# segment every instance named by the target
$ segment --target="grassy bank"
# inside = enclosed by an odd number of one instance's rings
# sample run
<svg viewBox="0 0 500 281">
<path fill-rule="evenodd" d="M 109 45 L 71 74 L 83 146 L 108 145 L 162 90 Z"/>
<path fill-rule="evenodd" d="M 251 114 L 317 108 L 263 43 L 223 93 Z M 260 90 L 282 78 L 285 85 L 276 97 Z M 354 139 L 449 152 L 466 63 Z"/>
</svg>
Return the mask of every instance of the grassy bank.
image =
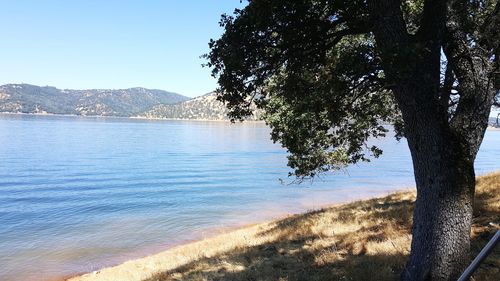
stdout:
<svg viewBox="0 0 500 281">
<path fill-rule="evenodd" d="M 398 280 L 409 252 L 412 211 L 415 198 L 415 192 L 399 192 L 381 198 L 359 201 L 292 216 L 272 222 L 251 226 L 204 240 L 175 248 L 153 256 L 127 262 L 121 265 L 71 279 L 72 281 L 95 280 L 124 281 L 131 280 L 144 281 L 189 280 L 233 280 L 237 281 L 268 280 Z M 471 233 L 473 254 L 476 255 L 496 230 L 500 220 L 500 172 L 477 178 L 477 187 L 473 228 Z M 497 248 L 483 264 L 474 277 L 474 280 L 491 280 L 491 276 L 500 276 L 500 252 Z"/>
</svg>

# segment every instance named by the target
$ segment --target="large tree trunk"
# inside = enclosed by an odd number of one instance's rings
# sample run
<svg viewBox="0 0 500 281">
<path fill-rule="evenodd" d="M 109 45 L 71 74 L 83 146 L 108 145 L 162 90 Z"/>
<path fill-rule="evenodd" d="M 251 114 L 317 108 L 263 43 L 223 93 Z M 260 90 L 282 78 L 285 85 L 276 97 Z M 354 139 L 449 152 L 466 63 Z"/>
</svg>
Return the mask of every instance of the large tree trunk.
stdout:
<svg viewBox="0 0 500 281">
<path fill-rule="evenodd" d="M 409 142 L 412 153 L 417 192 L 417 198 L 413 218 L 413 234 L 410 258 L 402 275 L 402 280 L 456 280 L 469 261 L 470 232 L 473 210 L 473 204 L 475 181 L 473 162 L 467 159 L 468 155 L 462 155 L 453 144 L 453 140 L 440 137 L 441 133 L 435 131 L 433 134 L 421 135 L 415 137 Z"/>
<path fill-rule="evenodd" d="M 406 136 L 411 153 L 417 190 L 417 199 L 413 219 L 413 234 L 410 258 L 402 275 L 403 281 L 444 280 L 457 280 L 469 262 L 470 230 L 472 221 L 475 184 L 474 161 L 485 133 L 489 112 L 488 103 L 477 106 L 475 102 L 463 103 L 450 121 L 447 112 L 440 109 L 436 91 L 433 87 L 433 76 L 425 74 L 433 71 L 422 66 L 411 79 L 403 80 L 394 92 L 403 115 Z M 465 88 L 461 97 L 465 102 L 470 96 L 477 100 L 481 95 L 491 100 L 493 96 L 488 87 L 480 88 L 477 83 L 472 95 Z"/>
<path fill-rule="evenodd" d="M 373 32 L 379 50 L 387 82 L 393 92 L 402 114 L 405 128 L 404 132 L 411 152 L 417 189 L 417 199 L 414 212 L 413 235 L 410 258 L 401 278 L 406 281 L 421 280 L 456 280 L 469 261 L 470 232 L 475 184 L 473 162 L 483 138 L 495 90 L 487 74 L 491 72 L 491 65 L 487 62 L 490 56 L 481 54 L 481 59 L 470 51 L 465 35 L 460 31 L 458 21 L 450 21 L 446 28 L 447 0 L 425 1 L 421 25 L 417 33 L 411 36 L 407 31 L 399 0 L 370 0 L 368 4 L 373 24 Z M 459 83 L 460 101 L 455 111 L 451 114 L 448 107 L 449 93 L 441 91 L 440 82 L 441 51 L 443 45 L 449 64 Z"/>
<path fill-rule="evenodd" d="M 417 190 L 417 199 L 413 219 L 413 234 L 410 258 L 401 278 L 406 281 L 427 280 L 456 280 L 469 262 L 470 230 L 472 221 L 475 184 L 474 161 L 485 133 L 489 112 L 489 108 L 482 103 L 478 106 L 473 102 L 461 104 L 450 121 L 448 112 L 443 110 L 438 100 L 438 92 L 435 86 L 436 75 L 431 75 L 435 70 L 425 67 L 426 63 L 420 63 L 421 67 L 417 68 L 411 78 L 403 79 L 394 92 L 402 113 L 405 125 L 405 133 L 411 153 Z M 468 95 L 474 97 L 483 96 L 490 100 L 493 96 L 488 87 L 481 88 L 477 82 L 472 94 L 464 88 L 461 98 L 467 102 Z M 477 80 L 472 71 L 468 75 Z"/>
<path fill-rule="evenodd" d="M 401 278 L 406 281 L 441 280 L 456 280 L 467 264 L 469 260 L 470 231 L 473 211 L 473 202 L 475 186 L 475 177 L 473 164 L 477 150 L 471 148 L 470 143 L 466 142 L 461 134 L 457 133 L 449 124 L 447 114 L 440 109 L 440 104 L 432 99 L 437 95 L 433 86 L 433 80 L 424 74 L 432 71 L 422 66 L 412 78 L 405 81 L 394 91 L 402 112 L 405 125 L 405 132 L 412 158 L 417 191 L 417 199 L 413 219 L 413 234 L 410 258 Z"/>
</svg>

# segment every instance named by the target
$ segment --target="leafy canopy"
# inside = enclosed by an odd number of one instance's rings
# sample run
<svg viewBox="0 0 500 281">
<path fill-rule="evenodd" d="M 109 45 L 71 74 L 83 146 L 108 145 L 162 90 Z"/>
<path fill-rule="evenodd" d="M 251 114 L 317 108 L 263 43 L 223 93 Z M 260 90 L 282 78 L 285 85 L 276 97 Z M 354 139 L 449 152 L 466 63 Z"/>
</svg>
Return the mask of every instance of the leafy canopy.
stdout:
<svg viewBox="0 0 500 281">
<path fill-rule="evenodd" d="M 210 53 L 204 56 L 208 59 L 207 65 L 213 69 L 212 75 L 219 80 L 218 97 L 230 110 L 229 116 L 235 121 L 251 114 L 250 103 L 254 102 L 265 111 L 264 119 L 271 128 L 273 141 L 281 143 L 289 152 L 289 166 L 294 169 L 294 175 L 300 178 L 312 177 L 318 173 L 342 168 L 346 165 L 369 160 L 380 155 L 382 151 L 375 146 L 369 146 L 366 141 L 371 137 L 385 136 L 387 129 L 382 125 L 393 124 L 400 138 L 403 128 L 400 113 L 393 98 L 390 82 L 386 81 L 380 58 L 372 32 L 366 1 L 317 0 L 284 1 L 276 0 L 254 0 L 241 10 L 235 10 L 234 15 L 223 15 L 219 24 L 226 30 L 220 39 L 209 41 Z M 409 34 L 415 34 L 418 30 L 423 1 L 402 1 L 402 7 Z"/>
</svg>

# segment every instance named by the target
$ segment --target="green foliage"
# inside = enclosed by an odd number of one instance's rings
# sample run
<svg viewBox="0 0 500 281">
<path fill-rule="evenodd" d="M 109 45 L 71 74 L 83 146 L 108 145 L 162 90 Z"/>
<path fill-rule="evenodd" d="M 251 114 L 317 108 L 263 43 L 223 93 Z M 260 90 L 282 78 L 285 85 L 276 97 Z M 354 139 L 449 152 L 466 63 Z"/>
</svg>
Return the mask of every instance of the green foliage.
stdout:
<svg viewBox="0 0 500 281">
<path fill-rule="evenodd" d="M 407 24 L 407 28 L 409 33 L 414 34 L 418 31 L 418 27 L 420 22 L 424 4 L 424 0 L 404 0 L 406 1 L 402 1 L 401 6 L 403 13 L 404 11 L 405 20 Z"/>
<path fill-rule="evenodd" d="M 370 137 L 384 136 L 388 130 L 381 125 L 394 122 L 400 117 L 391 94 L 384 86 L 384 75 L 377 55 L 373 38 L 366 30 L 367 15 L 359 12 L 363 10 L 363 1 L 274 1 L 263 1 L 251 1 L 247 8 L 235 12 L 235 16 L 222 16 L 221 24 L 227 30 L 219 40 L 210 42 L 211 52 L 206 56 L 209 61 L 207 65 L 213 68 L 213 74 L 219 81 L 219 99 L 227 103 L 232 118 L 240 119 L 248 114 L 248 98 L 253 97 L 260 108 L 264 109 L 264 119 L 271 127 L 273 140 L 282 144 L 290 152 L 289 163 L 298 178 L 311 177 L 325 171 L 339 169 L 346 165 L 369 160 L 370 156 L 379 157 L 381 150 L 373 146 L 368 146 L 367 141 Z"/>
<path fill-rule="evenodd" d="M 406 128 L 395 100 L 394 90 L 398 87 L 398 83 L 418 83 L 412 76 L 422 74 L 421 67 L 429 62 L 426 58 L 439 59 L 438 51 L 443 49 L 443 42 L 435 43 L 445 37 L 444 41 L 451 40 L 435 30 L 441 25 L 432 21 L 437 16 L 436 7 L 446 7 L 450 10 L 447 24 L 460 26 L 471 42 L 466 42 L 472 54 L 478 53 L 484 58 L 498 60 L 498 35 L 493 23 L 498 20 L 498 6 L 495 1 L 462 1 L 436 2 L 420 0 L 405 0 L 395 6 L 401 10 L 388 15 L 396 22 L 405 25 L 402 29 L 380 28 L 381 14 L 370 15 L 368 3 L 377 6 L 395 4 L 390 1 L 380 2 L 374 1 L 306 0 L 294 1 L 260 0 L 250 2 L 243 10 L 235 10 L 234 15 L 223 15 L 219 24 L 226 30 L 220 39 L 209 41 L 210 52 L 205 57 L 214 77 L 218 79 L 218 99 L 226 103 L 231 120 L 242 119 L 252 113 L 249 100 L 255 100 L 257 106 L 265 111 L 264 118 L 272 130 L 272 139 L 287 148 L 290 153 L 289 163 L 298 178 L 314 176 L 318 173 L 342 168 L 346 165 L 368 160 L 381 154 L 380 149 L 368 146 L 367 139 L 385 135 L 386 129 L 381 125 L 390 124 L 394 126 L 397 138 L 401 138 Z M 455 92 L 460 82 L 451 67 L 445 78 L 448 61 L 443 60 L 442 79 L 435 79 L 435 68 L 423 77 L 433 77 L 427 85 L 433 100 L 440 104 L 437 110 L 443 110 L 444 119 L 453 117 L 461 93 Z M 388 36 L 404 34 L 396 44 L 385 44 L 386 40 L 376 43 L 374 39 L 374 25 L 382 33 Z M 415 104 L 411 97 L 399 95 L 398 104 Z M 383 59 L 386 69 L 381 68 Z M 493 50 L 494 56 L 487 57 Z"/>
<path fill-rule="evenodd" d="M 368 161 L 367 153 L 378 158 L 381 152 L 378 148 L 368 146 L 366 142 L 371 137 L 384 136 L 387 131 L 381 124 L 393 121 L 397 113 L 391 94 L 380 85 L 382 78 L 373 52 L 372 41 L 368 38 L 346 38 L 333 50 L 328 53 L 325 63 L 304 69 L 300 74 L 284 70 L 272 77 L 265 87 L 268 93 L 260 103 L 264 110 L 264 118 L 272 129 L 272 139 L 284 145 L 290 151 L 289 164 L 295 171 L 295 175 L 300 177 L 313 176 L 317 173 L 341 168 L 347 164 L 351 164 L 361 161 Z"/>
</svg>

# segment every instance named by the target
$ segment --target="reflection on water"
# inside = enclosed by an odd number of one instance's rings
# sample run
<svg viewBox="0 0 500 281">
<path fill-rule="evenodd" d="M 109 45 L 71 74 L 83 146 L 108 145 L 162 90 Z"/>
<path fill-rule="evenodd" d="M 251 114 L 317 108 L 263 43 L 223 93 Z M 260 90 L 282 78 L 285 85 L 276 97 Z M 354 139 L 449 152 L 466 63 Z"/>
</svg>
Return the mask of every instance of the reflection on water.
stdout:
<svg viewBox="0 0 500 281">
<path fill-rule="evenodd" d="M 311 184 L 287 185 L 280 184 L 279 178 L 287 180 L 286 155 L 284 150 L 269 140 L 269 129 L 260 123 L 231 124 L 220 122 L 155 121 L 104 118 L 52 117 L 0 115 L 0 276 L 0 280 L 50 279 L 55 277 L 88 271 L 161 250 L 174 245 L 213 234 L 214 230 L 250 223 L 293 212 L 299 212 L 332 203 L 387 193 L 392 190 L 413 186 L 413 174 L 408 150 L 404 141 L 398 143 L 392 138 L 374 140 L 386 151 L 381 159 L 351 167 L 345 172 L 325 176 Z M 487 134 L 476 163 L 477 174 L 500 169 L 500 131 L 492 131 Z"/>
</svg>

